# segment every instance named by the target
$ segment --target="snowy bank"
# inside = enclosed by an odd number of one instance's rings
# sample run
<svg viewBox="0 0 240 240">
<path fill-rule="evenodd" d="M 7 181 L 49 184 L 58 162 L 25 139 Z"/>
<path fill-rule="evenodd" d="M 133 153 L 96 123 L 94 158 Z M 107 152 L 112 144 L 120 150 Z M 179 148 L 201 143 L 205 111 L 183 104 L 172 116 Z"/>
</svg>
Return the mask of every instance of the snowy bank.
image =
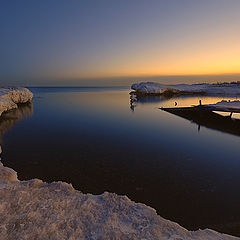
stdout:
<svg viewBox="0 0 240 240">
<path fill-rule="evenodd" d="M 239 238 L 219 233 L 209 229 L 194 231 L 189 231 L 177 224 L 159 216 L 154 209 L 143 204 L 133 202 L 128 197 L 106 192 L 100 195 L 84 194 L 79 191 L 74 190 L 71 184 L 61 182 L 45 183 L 40 180 L 36 179 L 25 181 L 19 181 L 16 173 L 13 169 L 5 167 L 0 162 L 0 225 L 1 239 L 105 239 L 133 239 L 170 240 L 183 239 L 188 240 L 192 239 L 199 240 L 235 240 Z"/>
<path fill-rule="evenodd" d="M 17 104 L 24 103 L 31 101 L 33 97 L 33 94 L 26 88 L 0 88 L 0 116 L 5 111 L 11 110 L 12 109 L 17 108 Z"/>
<path fill-rule="evenodd" d="M 222 109 L 220 110 L 226 109 L 226 111 L 236 110 L 240 110 L 240 101 L 236 100 L 234 101 L 230 101 L 222 100 L 222 101 L 215 103 L 217 104 L 211 104 L 205 105 L 203 106 L 213 107 L 217 110 L 218 109 Z"/>
<path fill-rule="evenodd" d="M 190 84 L 192 85 L 186 84 L 168 85 L 152 82 L 140 82 L 142 83 L 138 83 L 132 84 L 131 89 L 135 90 L 135 93 L 141 95 L 166 95 L 170 96 L 174 95 L 203 94 L 233 95 L 237 95 L 240 94 L 240 83 L 234 83 L 212 84 Z"/>
</svg>

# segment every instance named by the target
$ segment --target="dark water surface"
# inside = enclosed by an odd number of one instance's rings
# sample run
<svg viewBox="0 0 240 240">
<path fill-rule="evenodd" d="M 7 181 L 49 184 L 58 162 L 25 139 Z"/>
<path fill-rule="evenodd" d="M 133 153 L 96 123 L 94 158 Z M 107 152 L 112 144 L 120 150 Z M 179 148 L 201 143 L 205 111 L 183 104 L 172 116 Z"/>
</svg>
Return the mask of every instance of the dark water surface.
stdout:
<svg viewBox="0 0 240 240">
<path fill-rule="evenodd" d="M 2 158 L 4 164 L 16 170 L 21 180 L 25 179 L 38 178 L 48 182 L 60 180 L 72 183 L 74 187 L 85 193 L 99 194 L 105 191 L 113 192 L 124 195 L 137 202 L 141 202 L 153 207 L 163 217 L 176 222 L 189 229 L 211 228 L 231 234 L 240 235 L 240 137 L 219 131 L 201 127 L 189 121 L 158 109 L 158 107 L 173 107 L 176 100 L 179 106 L 188 106 L 192 104 L 198 104 L 199 98 L 204 103 L 214 103 L 223 99 L 214 97 L 186 97 L 174 99 L 166 99 L 154 97 L 142 99 L 131 110 L 129 102 L 129 89 L 125 88 L 31 88 L 35 95 L 33 107 L 27 106 L 27 114 L 5 133 L 2 146 L 3 150 Z"/>
</svg>

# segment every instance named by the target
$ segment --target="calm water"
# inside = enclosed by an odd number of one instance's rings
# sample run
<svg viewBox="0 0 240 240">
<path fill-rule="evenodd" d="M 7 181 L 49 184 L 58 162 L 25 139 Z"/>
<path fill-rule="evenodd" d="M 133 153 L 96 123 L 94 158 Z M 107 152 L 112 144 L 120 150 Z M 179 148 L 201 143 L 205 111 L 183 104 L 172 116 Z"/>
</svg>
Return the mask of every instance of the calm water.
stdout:
<svg viewBox="0 0 240 240">
<path fill-rule="evenodd" d="M 3 151 L 2 158 L 4 164 L 13 168 L 17 171 L 20 179 L 40 178 L 48 182 L 60 180 L 72 183 L 74 187 L 85 193 L 99 194 L 105 191 L 126 195 L 134 201 L 144 203 L 155 208 L 160 215 L 167 219 L 175 221 L 190 229 L 195 229 L 208 227 L 240 236 L 240 137 L 219 131 L 201 127 L 200 132 L 197 125 L 187 120 L 157 109 L 163 106 L 173 107 L 176 100 L 179 106 L 188 106 L 192 104 L 198 104 L 199 98 L 204 103 L 213 103 L 223 99 L 211 97 L 188 97 L 175 99 L 147 98 L 137 102 L 134 111 L 130 108 L 129 99 L 129 89 L 125 88 L 31 88 L 35 95 L 33 106 L 26 106 L 21 112 L 10 124 L 6 124 L 6 129 L 11 128 L 4 134 L 2 147 Z"/>
</svg>

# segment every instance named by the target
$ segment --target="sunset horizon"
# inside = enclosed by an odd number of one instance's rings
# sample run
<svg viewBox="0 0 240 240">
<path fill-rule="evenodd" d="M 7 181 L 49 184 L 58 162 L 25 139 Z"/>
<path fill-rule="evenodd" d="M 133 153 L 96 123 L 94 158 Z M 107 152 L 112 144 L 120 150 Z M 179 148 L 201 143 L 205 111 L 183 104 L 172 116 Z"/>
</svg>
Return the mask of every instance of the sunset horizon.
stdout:
<svg viewBox="0 0 240 240">
<path fill-rule="evenodd" d="M 106 78 L 113 78 L 113 85 L 115 78 L 171 76 L 228 75 L 240 73 L 240 49 L 239 42 L 240 34 L 238 30 L 240 18 L 239 13 L 240 2 L 235 0 L 227 1 L 223 0 L 199 1 L 183 0 L 180 5 L 176 0 L 167 1 L 157 1 L 150 4 L 145 1 L 133 1 L 121 2 L 102 1 L 94 4 L 82 1 L 67 4 L 63 1 L 58 1 L 22 4 L 17 2 L 13 3 L 6 2 L 1 4 L 0 14 L 2 34 L 0 41 L 2 49 L 0 59 L 0 81 L 5 82 L 12 82 L 25 85 L 29 81 L 33 85 L 41 80 L 54 85 L 64 80 L 67 86 L 69 80 L 88 80 Z"/>
</svg>

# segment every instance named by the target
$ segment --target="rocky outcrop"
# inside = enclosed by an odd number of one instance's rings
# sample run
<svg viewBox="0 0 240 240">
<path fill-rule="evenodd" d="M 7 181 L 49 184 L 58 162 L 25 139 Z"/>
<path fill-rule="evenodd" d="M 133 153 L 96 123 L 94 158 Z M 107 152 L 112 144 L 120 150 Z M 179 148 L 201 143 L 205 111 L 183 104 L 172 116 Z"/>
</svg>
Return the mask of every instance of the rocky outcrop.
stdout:
<svg viewBox="0 0 240 240">
<path fill-rule="evenodd" d="M 204 94 L 223 95 L 235 96 L 240 94 L 240 83 L 233 83 L 211 84 L 185 84 L 167 85 L 154 82 L 142 82 L 140 83 L 136 83 L 132 84 L 131 89 L 133 89 L 137 95 L 162 95 L 164 96 L 183 95 Z"/>
<path fill-rule="evenodd" d="M 12 109 L 17 108 L 17 104 L 19 104 L 29 102 L 32 100 L 33 96 L 33 94 L 26 88 L 0 88 L 0 115 L 4 112 Z"/>
</svg>

